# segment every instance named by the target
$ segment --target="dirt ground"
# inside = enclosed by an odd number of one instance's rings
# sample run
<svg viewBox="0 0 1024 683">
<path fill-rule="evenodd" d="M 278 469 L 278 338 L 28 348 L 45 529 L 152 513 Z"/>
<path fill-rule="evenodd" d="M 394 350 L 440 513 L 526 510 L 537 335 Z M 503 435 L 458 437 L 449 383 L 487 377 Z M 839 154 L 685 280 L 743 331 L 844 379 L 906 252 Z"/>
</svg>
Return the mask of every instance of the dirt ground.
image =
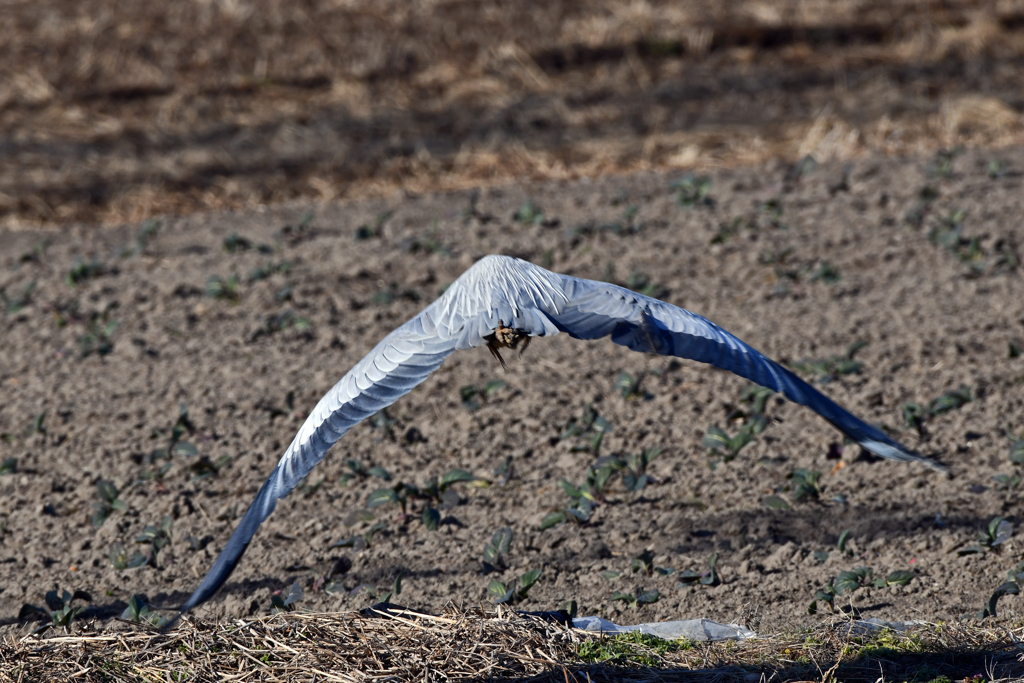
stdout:
<svg viewBox="0 0 1024 683">
<path fill-rule="evenodd" d="M 494 2 L 478 0 L 380 1 L 201 0 L 173 3 L 142 3 L 125 0 L 11 0 L 0 14 L 0 224 L 12 228 L 85 222 L 115 225 L 167 213 L 249 208 L 288 200 L 381 197 L 399 190 L 465 189 L 520 180 L 569 179 L 624 171 L 731 166 L 814 155 L 819 162 L 858 158 L 870 152 L 925 154 L 941 146 L 1024 144 L 1024 6 L 1017 0 L 687 1 L 565 0 Z"/>
<path fill-rule="evenodd" d="M 1019 521 L 1020 490 L 1006 430 L 1024 433 L 1024 357 L 1011 357 L 1010 346 L 1024 347 L 1021 226 L 1024 147 L 941 156 L 882 157 L 800 166 L 778 162 L 713 172 L 707 202 L 681 206 L 674 173 L 648 172 L 590 180 L 519 183 L 468 191 L 322 203 L 303 202 L 252 210 L 162 218 L 160 224 L 25 229 L 0 232 L 0 281 L 9 305 L 2 319 L 0 460 L 16 460 L 13 473 L 0 475 L 0 619 L 7 630 L 25 630 L 17 610 L 55 587 L 89 591 L 95 618 L 118 616 L 132 593 L 164 606 L 181 603 L 194 588 L 310 408 L 379 338 L 418 311 L 479 257 L 493 252 L 515 255 L 573 275 L 640 286 L 717 322 L 772 357 L 790 365 L 840 354 L 860 339 L 861 372 L 838 376 L 822 388 L 837 401 L 952 468 L 950 479 L 918 466 L 865 458 L 849 445 L 835 458 L 842 436 L 807 409 L 772 399 L 767 430 L 729 462 L 708 454 L 701 437 L 739 408 L 746 381 L 699 364 L 634 354 L 606 341 L 538 340 L 503 373 L 484 349 L 460 353 L 388 412 L 393 422 L 355 427 L 264 525 L 220 596 L 197 612 L 203 617 L 232 617 L 269 609 L 272 593 L 298 581 L 305 589 L 303 609 L 356 609 L 374 601 L 360 585 L 387 586 L 399 571 L 404 577 L 397 602 L 427 610 L 485 601 L 488 582 L 542 569 L 522 608 L 552 609 L 574 598 L 581 612 L 627 621 L 706 617 L 765 629 L 814 621 L 806 610 L 815 593 L 840 571 L 870 565 L 876 576 L 911 569 L 916 577 L 907 587 L 861 589 L 851 599 L 864 616 L 932 620 L 974 616 L 1021 557 L 1016 535 L 995 551 L 959 556 L 996 515 Z M 558 438 L 590 405 L 611 424 L 600 453 L 626 455 L 661 447 L 642 495 L 629 494 L 617 478 L 587 524 L 538 529 L 542 518 L 569 502 L 558 480 L 581 483 L 594 459 L 582 438 Z M 456 484 L 459 500 L 432 532 L 391 505 L 372 510 L 383 527 L 363 551 L 331 544 L 367 530 L 371 522 L 343 523 L 384 482 L 374 477 L 346 479 L 348 457 L 388 469 L 393 480 L 420 485 L 456 467 L 493 482 L 488 488 Z M 135 538 L 169 515 L 172 539 L 153 566 L 119 570 L 111 566 L 111 544 L 147 551 Z M 903 408 L 961 389 L 972 401 L 911 428 Z M 515 532 L 504 573 L 483 575 L 481 559 L 486 541 L 506 525 Z M 98 480 L 113 481 L 125 506 L 93 528 Z M 797 502 L 790 475 L 800 467 L 820 472 L 820 497 Z M 680 586 L 679 572 L 700 569 L 717 552 L 720 585 Z M 634 612 L 610 594 L 657 588 L 661 600 Z M 190 421 L 179 437 L 192 445 L 159 459 L 183 403 Z M 494 379 L 507 382 L 470 411 L 461 389 Z M 646 550 L 675 575 L 631 573 L 631 559 Z M 336 577 L 343 593 L 328 594 L 317 581 L 345 557 L 352 568 Z M 210 277 L 240 276 L 236 295 L 211 296 Z M 643 376 L 638 396 L 624 397 L 615 384 L 622 372 Z M 196 479 L 194 464 L 231 456 L 215 477 Z M 1019 597 L 1001 601 L 1001 614 L 1020 613 Z M 506 485 L 495 472 L 509 457 L 513 474 Z M 789 510 L 765 505 L 772 493 L 788 501 Z M 835 547 L 842 530 L 850 529 L 846 554 Z M 520 209 L 529 201 L 538 215 L 524 221 Z"/>
</svg>

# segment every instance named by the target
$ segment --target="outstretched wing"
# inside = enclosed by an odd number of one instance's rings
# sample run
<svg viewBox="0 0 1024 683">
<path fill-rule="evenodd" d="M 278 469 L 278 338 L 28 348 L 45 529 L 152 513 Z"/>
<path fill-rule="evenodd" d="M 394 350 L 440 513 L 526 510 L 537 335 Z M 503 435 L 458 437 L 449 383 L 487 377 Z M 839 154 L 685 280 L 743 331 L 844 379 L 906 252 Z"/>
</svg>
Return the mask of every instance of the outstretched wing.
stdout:
<svg viewBox="0 0 1024 683">
<path fill-rule="evenodd" d="M 617 286 L 563 275 L 561 281 L 567 303 L 544 311 L 559 330 L 579 339 L 594 339 L 610 336 L 613 342 L 637 351 L 697 360 L 734 373 L 758 384 L 779 392 L 792 401 L 812 409 L 864 448 L 880 456 L 895 460 L 921 462 L 938 471 L 945 472 L 945 467 L 908 449 L 850 413 L 787 369 L 776 363 L 709 320 L 683 309 Z"/>
<path fill-rule="evenodd" d="M 317 404 L 260 490 L 228 542 L 199 586 L 180 610 L 184 612 L 207 601 L 228 578 L 260 525 L 275 509 L 277 500 L 288 494 L 324 457 L 329 448 L 352 427 L 364 419 L 389 406 L 423 381 L 455 350 L 466 343 L 460 331 L 438 330 L 435 321 L 435 306 L 431 306 L 387 336 L 340 380 Z"/>
</svg>

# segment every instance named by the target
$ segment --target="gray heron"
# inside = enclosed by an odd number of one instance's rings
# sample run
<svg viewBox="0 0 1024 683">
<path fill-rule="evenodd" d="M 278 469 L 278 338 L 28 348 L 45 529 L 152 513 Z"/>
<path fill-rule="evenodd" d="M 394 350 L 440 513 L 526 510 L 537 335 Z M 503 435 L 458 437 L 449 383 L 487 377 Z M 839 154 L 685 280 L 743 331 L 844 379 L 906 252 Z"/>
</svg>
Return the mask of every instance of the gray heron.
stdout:
<svg viewBox="0 0 1024 683">
<path fill-rule="evenodd" d="M 554 273 L 517 258 L 493 255 L 480 259 L 445 290 L 443 295 L 407 322 L 388 334 L 317 403 L 248 508 L 237 528 L 194 593 L 180 609 L 179 615 L 207 601 L 227 580 L 263 521 L 272 513 L 278 500 L 287 495 L 324 457 L 327 451 L 357 423 L 389 406 L 426 379 L 452 352 L 486 345 L 503 367 L 501 348 L 524 350 L 531 338 L 551 336 L 564 332 L 576 339 L 591 340 L 610 336 L 613 342 L 633 350 L 700 361 L 731 372 L 780 393 L 792 401 L 812 409 L 866 450 L 888 459 L 918 462 L 943 473 L 943 466 L 907 448 L 845 410 L 802 379 L 705 318 L 675 306 L 616 285 Z"/>
</svg>

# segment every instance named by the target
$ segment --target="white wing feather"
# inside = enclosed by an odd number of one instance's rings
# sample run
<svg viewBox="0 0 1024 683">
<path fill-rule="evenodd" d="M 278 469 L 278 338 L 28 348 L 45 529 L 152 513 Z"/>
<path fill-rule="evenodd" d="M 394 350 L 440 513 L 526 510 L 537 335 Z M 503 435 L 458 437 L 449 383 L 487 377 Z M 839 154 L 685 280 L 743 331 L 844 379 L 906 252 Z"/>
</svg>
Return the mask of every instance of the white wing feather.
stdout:
<svg viewBox="0 0 1024 683">
<path fill-rule="evenodd" d="M 229 577 L 261 523 L 274 511 L 277 500 L 287 495 L 351 427 L 393 403 L 427 378 L 454 351 L 483 345 L 500 322 L 534 336 L 551 336 L 562 331 L 582 340 L 606 337 L 633 350 L 697 360 L 724 369 L 779 392 L 794 402 L 810 407 L 864 447 L 888 459 L 919 461 L 942 472 L 945 468 L 889 439 L 885 434 L 852 415 L 805 382 L 711 322 L 691 312 L 617 286 L 553 273 L 515 258 L 488 255 L 468 270 L 435 302 L 386 337 L 358 363 L 318 402 L 260 491 L 199 587 L 181 609 L 182 613 L 208 600 Z"/>
</svg>

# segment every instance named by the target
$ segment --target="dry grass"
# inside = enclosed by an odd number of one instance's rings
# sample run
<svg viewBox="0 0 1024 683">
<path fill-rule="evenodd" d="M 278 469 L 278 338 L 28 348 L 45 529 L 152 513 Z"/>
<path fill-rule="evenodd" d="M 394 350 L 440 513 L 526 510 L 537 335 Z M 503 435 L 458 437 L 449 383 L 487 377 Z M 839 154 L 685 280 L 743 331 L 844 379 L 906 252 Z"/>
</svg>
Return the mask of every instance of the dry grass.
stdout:
<svg viewBox="0 0 1024 683">
<path fill-rule="evenodd" d="M 0 226 L 137 221 L 159 213 L 247 207 L 299 198 L 326 199 L 476 186 L 518 179 L 541 180 L 661 168 L 721 166 L 813 154 L 823 160 L 855 157 L 869 152 L 920 153 L 955 144 L 1004 145 L 1024 142 L 1019 110 L 1024 42 L 1019 4 L 964 0 L 944 2 L 848 2 L 731 0 L 719 3 L 615 0 L 530 3 L 461 1 L 292 3 L 282 0 L 158 3 L 99 0 L 11 1 L 0 15 Z"/>
<path fill-rule="evenodd" d="M 838 620 L 822 624 L 812 632 L 780 635 L 743 642 L 670 644 L 646 637 L 600 637 L 507 610 L 483 611 L 450 608 L 442 617 L 404 611 L 330 614 L 291 613 L 226 623 L 208 623 L 186 619 L 167 636 L 141 629 L 97 633 L 84 626 L 78 634 L 40 639 L 29 637 L 0 645 L 0 681 L 230 681 L 429 681 L 446 680 L 655 681 L 688 680 L 714 681 L 803 680 L 853 681 L 971 679 L 977 674 L 990 681 L 1024 676 L 1024 667 L 1019 663 L 1024 627 L 985 623 L 922 625 L 902 634 L 887 631 L 859 637 L 851 634 L 849 623 Z"/>
</svg>

